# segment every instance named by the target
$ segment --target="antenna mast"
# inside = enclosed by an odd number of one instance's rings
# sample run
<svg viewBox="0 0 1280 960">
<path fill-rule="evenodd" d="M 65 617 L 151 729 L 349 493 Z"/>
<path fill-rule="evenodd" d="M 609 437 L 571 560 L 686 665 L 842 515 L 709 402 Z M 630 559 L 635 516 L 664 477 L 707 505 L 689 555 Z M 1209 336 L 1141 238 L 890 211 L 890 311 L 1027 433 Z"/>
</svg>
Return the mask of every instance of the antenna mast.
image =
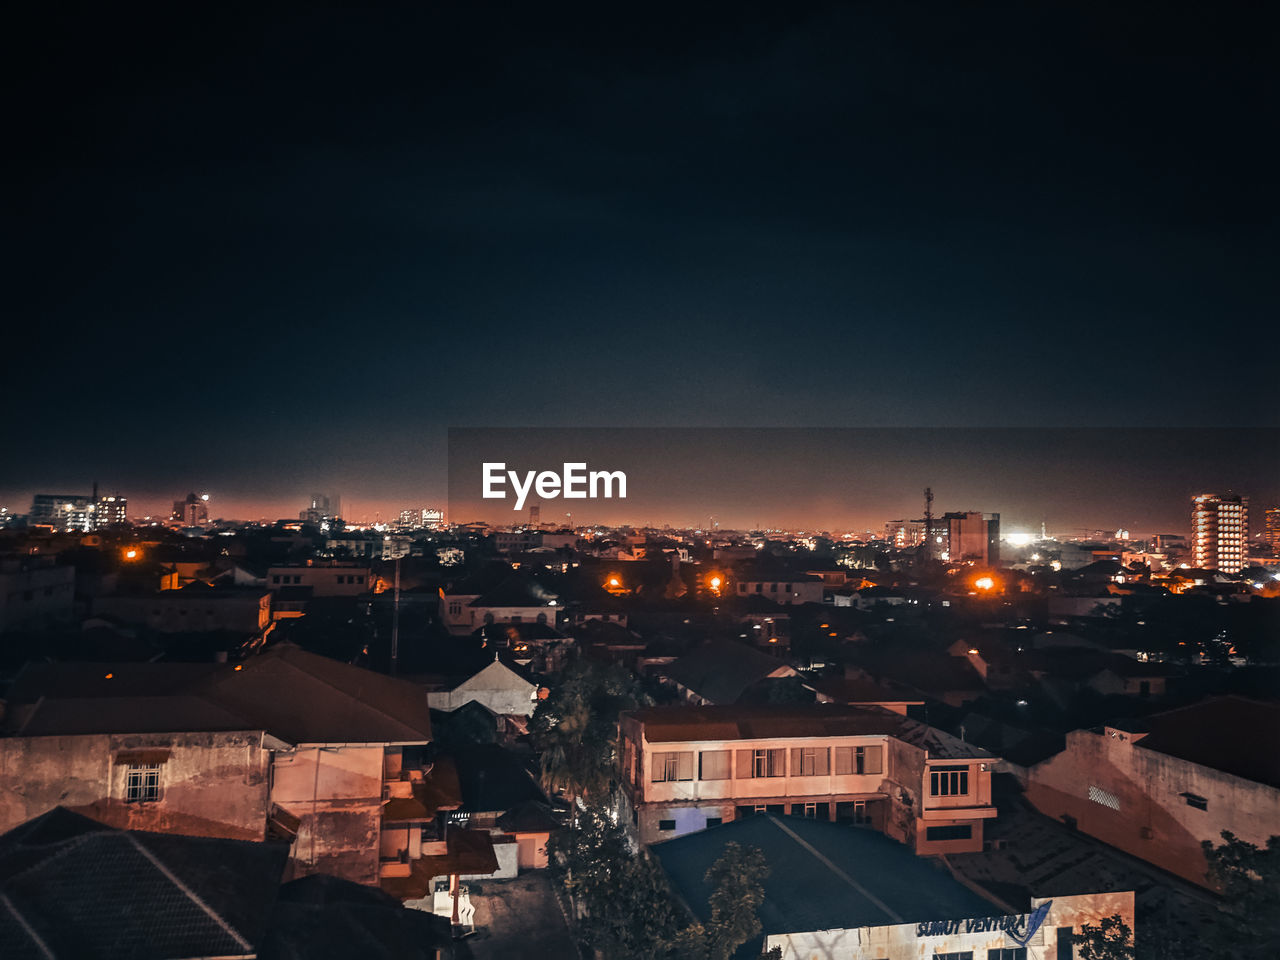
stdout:
<svg viewBox="0 0 1280 960">
<path fill-rule="evenodd" d="M 933 514 L 932 505 L 934 498 L 931 487 L 926 487 L 924 491 L 925 502 L 924 521 L 924 557 L 926 561 L 932 558 L 932 529 Z"/>
</svg>

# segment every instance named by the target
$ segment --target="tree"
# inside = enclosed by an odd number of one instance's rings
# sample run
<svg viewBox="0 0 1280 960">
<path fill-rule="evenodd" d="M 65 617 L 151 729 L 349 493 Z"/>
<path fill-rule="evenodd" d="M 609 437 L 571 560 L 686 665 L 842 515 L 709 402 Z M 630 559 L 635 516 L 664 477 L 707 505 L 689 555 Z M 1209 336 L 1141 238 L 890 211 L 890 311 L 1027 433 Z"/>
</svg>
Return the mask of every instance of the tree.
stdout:
<svg viewBox="0 0 1280 960">
<path fill-rule="evenodd" d="M 596 665 L 579 658 L 569 663 L 547 699 L 539 702 L 530 723 L 530 733 L 540 756 L 543 783 L 550 792 L 562 791 L 569 797 L 605 797 L 617 774 L 616 757 L 618 714 L 639 705 L 641 698 L 635 677 L 619 667 Z"/>
<path fill-rule="evenodd" d="M 1263 848 L 1241 840 L 1228 830 L 1220 833 L 1224 842 L 1216 848 L 1211 841 L 1203 841 L 1202 846 L 1208 866 L 1207 879 L 1224 896 L 1224 924 L 1222 930 L 1221 956 L 1249 960 L 1280 956 L 1280 836 L 1271 836 Z"/>
<path fill-rule="evenodd" d="M 727 960 L 736 950 L 762 930 L 757 912 L 764 898 L 762 881 L 770 873 L 761 850 L 730 843 L 704 876 L 713 889 L 709 899 L 710 917 L 705 924 L 690 919 L 674 898 L 660 865 L 645 850 L 633 851 L 623 830 L 614 822 L 612 813 L 604 804 L 590 804 L 580 809 L 575 825 L 553 834 L 547 845 L 553 872 L 575 905 L 575 930 L 582 943 L 605 960 Z"/>
<path fill-rule="evenodd" d="M 710 941 L 708 953 L 710 960 L 727 960 L 741 946 L 762 930 L 757 911 L 764 900 L 763 881 L 771 872 L 762 851 L 755 847 L 744 847 L 731 841 L 705 875 L 705 880 L 714 886 L 709 901 L 711 915 L 706 930 Z"/>
<path fill-rule="evenodd" d="M 1084 924 L 1075 939 L 1079 957 L 1083 960 L 1133 960 L 1134 954 L 1133 931 L 1123 920 L 1119 914 L 1103 918 L 1098 924 Z"/>
</svg>

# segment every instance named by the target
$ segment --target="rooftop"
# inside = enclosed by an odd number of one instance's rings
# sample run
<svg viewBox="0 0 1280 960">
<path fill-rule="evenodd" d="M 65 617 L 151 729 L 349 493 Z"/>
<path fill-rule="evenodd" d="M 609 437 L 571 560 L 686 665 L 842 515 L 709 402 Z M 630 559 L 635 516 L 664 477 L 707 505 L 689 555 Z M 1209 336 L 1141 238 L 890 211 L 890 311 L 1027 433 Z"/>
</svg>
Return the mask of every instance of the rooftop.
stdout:
<svg viewBox="0 0 1280 960">
<path fill-rule="evenodd" d="M 759 910 L 764 935 L 999 915 L 1007 911 L 969 889 L 931 861 L 916 857 L 910 849 L 875 831 L 801 818 L 757 815 L 653 845 L 650 849 L 658 857 L 678 896 L 704 921 L 709 917 L 708 899 L 712 891 L 704 876 L 729 842 L 761 849 L 771 872 L 763 884 L 765 899 Z"/>
<path fill-rule="evenodd" d="M 1254 782 L 1280 788 L 1280 704 L 1253 700 L 1236 695 L 1211 699 L 1148 717 L 1142 722 L 1151 733 L 1136 742 L 1138 747 L 1159 752 Z"/>
<path fill-rule="evenodd" d="M 8 723 L 12 732 L 23 736 L 262 730 L 290 743 L 421 742 L 432 739 L 426 692 L 415 684 L 301 650 L 290 644 L 281 644 L 240 664 L 97 664 L 75 663 L 31 664 L 24 668 L 10 690 Z"/>
<path fill-rule="evenodd" d="M 744 644 L 727 641 L 711 641 L 700 646 L 663 668 L 661 672 L 667 678 L 706 699 L 716 704 L 734 704 L 751 687 L 778 672 L 794 673 L 787 663 Z"/>
<path fill-rule="evenodd" d="M 0 836 L 0 953 L 7 957 L 150 958 L 253 955 L 264 936 L 288 853 L 287 845 L 116 830 L 62 808 L 57 808 Z"/>
</svg>

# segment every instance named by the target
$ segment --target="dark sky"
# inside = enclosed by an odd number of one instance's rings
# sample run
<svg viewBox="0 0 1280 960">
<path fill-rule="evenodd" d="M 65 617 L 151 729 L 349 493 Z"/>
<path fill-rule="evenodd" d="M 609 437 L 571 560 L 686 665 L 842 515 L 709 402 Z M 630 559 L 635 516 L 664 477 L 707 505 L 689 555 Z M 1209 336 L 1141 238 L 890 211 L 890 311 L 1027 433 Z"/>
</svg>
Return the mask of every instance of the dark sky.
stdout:
<svg viewBox="0 0 1280 960">
<path fill-rule="evenodd" d="M 955 426 L 1276 425 L 1277 77 L 1271 23 L 1233 3 L 865 4 L 415 4 L 323 6 L 169 4 L 141 14 L 120 5 L 31 4 L 5 27 L 17 78 L 7 116 L 10 206 L 0 501 L 22 510 L 35 489 L 84 489 L 94 477 L 152 509 L 190 489 L 210 489 L 230 511 L 294 512 L 313 488 L 374 508 L 442 500 L 445 427 L 475 425 Z"/>
</svg>

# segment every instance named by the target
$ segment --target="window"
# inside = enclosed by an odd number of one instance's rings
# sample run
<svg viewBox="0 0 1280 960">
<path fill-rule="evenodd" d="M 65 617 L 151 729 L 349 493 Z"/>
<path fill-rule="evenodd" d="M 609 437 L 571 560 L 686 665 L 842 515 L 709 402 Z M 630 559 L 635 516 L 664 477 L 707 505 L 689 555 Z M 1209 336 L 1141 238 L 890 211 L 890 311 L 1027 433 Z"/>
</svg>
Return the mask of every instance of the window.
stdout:
<svg viewBox="0 0 1280 960">
<path fill-rule="evenodd" d="M 785 777 L 786 759 L 786 749 L 755 749 L 737 751 L 736 762 L 737 766 L 736 775 L 738 779 Z"/>
<path fill-rule="evenodd" d="M 930 796 L 963 796 L 969 794 L 968 783 L 968 766 L 946 766 L 932 768 L 930 774 Z"/>
<path fill-rule="evenodd" d="M 806 802 L 808 803 L 791 804 L 791 816 L 799 816 L 809 819 L 827 819 L 826 804 L 821 805 L 823 809 L 819 810 L 819 804 L 815 802 Z"/>
<path fill-rule="evenodd" d="M 704 781 L 729 779 L 731 775 L 731 751 L 704 751 L 699 753 L 699 779 Z"/>
<path fill-rule="evenodd" d="M 876 745 L 861 747 L 835 747 L 835 775 L 864 774 L 883 774 L 883 746 Z"/>
<path fill-rule="evenodd" d="M 662 832 L 668 832 L 676 830 L 676 823 L 674 819 L 663 819 L 658 821 L 658 829 Z"/>
<path fill-rule="evenodd" d="M 1207 798 L 1202 796 L 1190 793 L 1182 793 L 1181 795 L 1186 801 L 1187 805 L 1200 810 L 1207 810 Z"/>
<path fill-rule="evenodd" d="M 706 825 L 708 828 L 721 825 L 723 821 L 723 817 L 706 817 Z"/>
<path fill-rule="evenodd" d="M 1089 800 L 1109 808 L 1118 812 L 1120 809 L 1120 804 L 1119 799 L 1116 795 L 1094 785 L 1090 785 L 1088 789 Z"/>
<path fill-rule="evenodd" d="M 932 826 L 926 828 L 926 840 L 933 841 L 967 840 L 972 838 L 972 825 L 964 825 Z"/>
<path fill-rule="evenodd" d="M 933 960 L 973 960 L 973 951 L 963 951 L 961 952 L 955 952 L 939 953 L 935 954 Z"/>
<path fill-rule="evenodd" d="M 773 582 L 770 586 L 770 593 L 776 593 L 778 589 L 778 584 Z"/>
<path fill-rule="evenodd" d="M 130 765 L 126 771 L 126 777 L 125 798 L 126 802 L 152 802 L 160 800 L 160 772 L 162 768 L 160 764 L 146 764 L 144 765 Z"/>
<path fill-rule="evenodd" d="M 1074 927 L 1058 927 L 1056 931 L 1056 960 L 1073 960 L 1074 956 L 1073 944 L 1074 942 Z"/>
<path fill-rule="evenodd" d="M 829 752 L 827 748 L 791 748 L 791 776 L 829 776 Z"/>
<path fill-rule="evenodd" d="M 988 960 L 1027 960 L 1027 951 L 1025 947 L 1007 948 L 1003 947 L 988 949 L 987 954 Z"/>
<path fill-rule="evenodd" d="M 273 575 L 272 580 L 273 584 L 278 584 L 282 581 L 280 575 Z"/>
<path fill-rule="evenodd" d="M 688 781 L 693 780 L 693 754 L 690 750 L 685 752 L 659 752 L 654 754 L 651 778 L 653 782 Z"/>
</svg>

